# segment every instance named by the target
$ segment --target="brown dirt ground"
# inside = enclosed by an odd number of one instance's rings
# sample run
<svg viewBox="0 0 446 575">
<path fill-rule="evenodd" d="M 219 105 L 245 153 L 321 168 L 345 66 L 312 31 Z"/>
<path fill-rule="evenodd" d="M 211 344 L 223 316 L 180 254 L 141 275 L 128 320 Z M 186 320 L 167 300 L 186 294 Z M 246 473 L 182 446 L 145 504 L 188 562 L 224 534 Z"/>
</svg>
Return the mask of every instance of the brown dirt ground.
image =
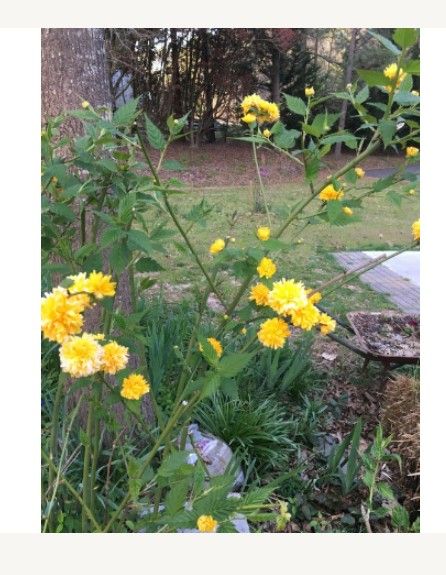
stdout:
<svg viewBox="0 0 446 575">
<path fill-rule="evenodd" d="M 193 148 L 185 142 L 178 142 L 170 147 L 166 156 L 168 160 L 174 159 L 180 161 L 185 169 L 179 172 L 161 170 L 161 177 L 179 177 L 187 186 L 204 188 L 243 186 L 248 186 L 255 183 L 257 177 L 250 144 L 243 142 L 233 142 L 217 142 L 213 144 L 204 144 L 199 147 Z M 259 162 L 266 185 L 277 185 L 290 183 L 303 178 L 303 172 L 301 167 L 289 159 L 270 150 L 266 149 L 259 152 Z M 395 166 L 402 160 L 396 155 L 374 155 L 366 159 L 361 166 L 365 169 L 376 168 L 386 168 Z M 320 176 L 326 176 L 345 164 L 348 160 L 354 158 L 353 154 L 343 153 L 340 159 L 336 160 L 331 153 L 324 158 L 325 167 L 321 172 Z M 156 162 L 159 156 L 156 152 L 152 152 L 151 156 Z"/>
</svg>

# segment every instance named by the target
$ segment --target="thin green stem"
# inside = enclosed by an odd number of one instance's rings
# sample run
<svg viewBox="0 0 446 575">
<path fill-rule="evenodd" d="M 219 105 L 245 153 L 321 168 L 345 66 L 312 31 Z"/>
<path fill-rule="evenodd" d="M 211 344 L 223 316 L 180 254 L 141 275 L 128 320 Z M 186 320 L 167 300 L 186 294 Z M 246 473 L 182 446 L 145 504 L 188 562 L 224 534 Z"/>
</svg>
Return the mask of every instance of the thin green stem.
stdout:
<svg viewBox="0 0 446 575">
<path fill-rule="evenodd" d="M 65 372 L 60 372 L 52 411 L 50 443 L 50 456 L 52 461 L 55 461 L 57 454 L 58 433 L 59 425 L 59 415 L 62 396 L 67 379 Z M 54 474 L 50 466 L 48 477 L 49 486 L 53 485 L 54 478 Z"/>
<path fill-rule="evenodd" d="M 93 397 L 91 393 L 89 400 L 89 405 L 86 428 L 84 439 L 86 443 L 84 451 L 83 472 L 82 486 L 83 498 L 82 521 L 82 532 L 88 532 L 88 525 L 87 516 L 85 509 L 90 506 L 90 483 L 91 461 L 92 442 L 93 438 L 94 416 L 94 406 Z"/>
<path fill-rule="evenodd" d="M 260 171 L 257 154 L 257 149 L 255 143 L 256 142 L 252 142 L 252 146 L 254 162 L 256 167 L 256 171 L 263 200 L 265 209 L 267 216 L 269 227 L 271 227 L 271 218 L 265 191 L 262 178 Z"/>
</svg>

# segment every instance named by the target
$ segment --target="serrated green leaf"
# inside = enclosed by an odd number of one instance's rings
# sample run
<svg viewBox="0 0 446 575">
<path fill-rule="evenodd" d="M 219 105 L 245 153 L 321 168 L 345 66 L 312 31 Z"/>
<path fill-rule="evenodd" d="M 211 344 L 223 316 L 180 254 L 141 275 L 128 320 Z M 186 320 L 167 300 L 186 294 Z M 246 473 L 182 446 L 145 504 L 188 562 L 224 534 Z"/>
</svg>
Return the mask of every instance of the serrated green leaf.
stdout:
<svg viewBox="0 0 446 575">
<path fill-rule="evenodd" d="M 379 121 L 378 126 L 379 133 L 381 134 L 384 145 L 385 148 L 390 144 L 395 134 L 396 130 L 396 121 L 386 120 L 383 119 Z"/>
<path fill-rule="evenodd" d="M 112 122 L 114 126 L 119 127 L 127 127 L 131 126 L 136 119 L 138 112 L 137 107 L 138 109 L 139 98 L 131 100 L 116 110 L 113 116 Z"/>
<path fill-rule="evenodd" d="M 361 104 L 365 102 L 369 97 L 369 89 L 368 85 L 365 85 L 355 96 L 355 101 L 359 104 Z"/>
<path fill-rule="evenodd" d="M 391 501 L 395 499 L 395 497 L 391 487 L 388 483 L 384 482 L 378 482 L 376 486 L 379 493 L 383 498 Z"/>
<path fill-rule="evenodd" d="M 182 509 L 184 506 L 188 492 L 190 483 L 189 478 L 185 478 L 176 483 L 174 486 L 172 486 L 166 497 L 165 502 L 166 511 L 169 515 L 173 515 Z"/>
<path fill-rule="evenodd" d="M 125 231 L 118 227 L 109 227 L 103 232 L 100 244 L 102 248 L 104 248 L 116 242 L 121 239 L 126 235 Z"/>
<path fill-rule="evenodd" d="M 51 203 L 48 208 L 50 212 L 65 219 L 69 221 L 73 221 L 76 219 L 76 215 L 70 207 L 65 204 L 59 203 Z"/>
<path fill-rule="evenodd" d="M 360 78 L 366 82 L 370 86 L 384 86 L 389 84 L 389 79 L 385 77 L 382 71 L 359 69 L 357 72 Z"/>
<path fill-rule="evenodd" d="M 112 246 L 110 254 L 110 266 L 112 272 L 119 275 L 124 270 L 128 263 L 130 259 L 131 253 L 126 244 L 122 242 L 120 242 Z"/>
<path fill-rule="evenodd" d="M 401 105 L 414 105 L 418 104 L 420 100 L 419 96 L 417 96 L 413 94 L 409 91 L 404 91 L 400 90 L 395 93 L 394 98 L 394 102 L 395 102 Z"/>
<path fill-rule="evenodd" d="M 157 272 L 165 269 L 154 259 L 150 257 L 146 257 L 141 259 L 136 263 L 135 267 L 138 272 Z"/>
<path fill-rule="evenodd" d="M 251 353 L 235 353 L 228 355 L 224 356 L 220 361 L 218 367 L 218 371 L 221 375 L 221 376 L 229 378 L 234 377 L 246 367 L 251 359 L 252 355 Z"/>
<path fill-rule="evenodd" d="M 141 230 L 129 230 L 127 234 L 129 240 L 132 244 L 136 246 L 136 248 L 144 252 L 149 253 L 153 250 L 153 243 L 145 232 Z"/>
<path fill-rule="evenodd" d="M 145 124 L 146 134 L 149 142 L 152 147 L 157 150 L 162 150 L 167 146 L 167 142 L 164 136 L 158 127 L 149 119 L 147 115 L 145 115 Z"/>
<path fill-rule="evenodd" d="M 357 138 L 349 133 L 345 133 L 341 134 L 334 134 L 323 137 L 320 141 L 320 144 L 327 144 L 331 146 L 332 144 L 340 142 L 345 143 L 348 148 L 352 149 L 356 149 L 357 145 Z"/>
<path fill-rule="evenodd" d="M 164 477 L 170 477 L 175 474 L 178 469 L 187 464 L 188 455 L 190 455 L 185 451 L 172 451 L 161 464 L 158 470 L 157 475 Z"/>
<path fill-rule="evenodd" d="M 183 164 L 179 161 L 174 159 L 168 159 L 170 160 L 165 160 L 162 165 L 162 168 L 169 171 L 180 171 L 185 170 L 185 168 Z"/>
<path fill-rule="evenodd" d="M 290 111 L 301 116 L 305 116 L 307 109 L 305 102 L 301 98 L 292 96 L 287 94 L 284 94 L 287 106 Z"/>
</svg>

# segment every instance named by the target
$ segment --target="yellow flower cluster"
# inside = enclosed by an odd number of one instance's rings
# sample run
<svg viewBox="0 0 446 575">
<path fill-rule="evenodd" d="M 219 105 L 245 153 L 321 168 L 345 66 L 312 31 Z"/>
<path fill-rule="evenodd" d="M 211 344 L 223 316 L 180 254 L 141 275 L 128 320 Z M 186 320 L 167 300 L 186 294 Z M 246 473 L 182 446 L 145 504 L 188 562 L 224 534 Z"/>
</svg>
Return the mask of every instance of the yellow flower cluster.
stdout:
<svg viewBox="0 0 446 575">
<path fill-rule="evenodd" d="M 100 299 L 104 297 L 112 297 L 115 295 L 116 287 L 116 283 L 112 281 L 111 275 L 105 275 L 101 272 L 92 271 L 87 278 L 86 272 L 82 272 L 74 276 L 68 276 L 69 279 L 73 280 L 73 284 L 68 289 L 71 294 L 82 293 L 92 294 L 95 298 Z"/>
<path fill-rule="evenodd" d="M 197 527 L 200 532 L 207 533 L 215 533 L 218 526 L 218 522 L 210 515 L 201 515 L 197 521 Z"/>
<path fill-rule="evenodd" d="M 258 283 L 251 288 L 249 299 L 259 306 L 268 306 L 277 313 L 279 317 L 269 319 L 262 323 L 257 334 L 258 339 L 265 346 L 274 349 L 282 348 L 290 334 L 289 326 L 285 318 L 289 318 L 291 324 L 304 330 L 309 330 L 319 324 L 322 335 L 326 335 L 335 329 L 336 323 L 330 316 L 319 311 L 316 305 L 321 298 L 321 294 L 305 288 L 304 284 L 293 279 L 283 279 L 273 283 L 271 290 L 264 283 Z M 273 266 L 273 261 L 269 260 Z"/>
<path fill-rule="evenodd" d="M 65 339 L 61 346 L 59 352 L 61 363 L 61 370 L 76 378 L 89 376 L 101 371 L 110 374 L 114 374 L 118 371 L 126 367 L 128 360 L 128 348 L 120 345 L 113 340 L 102 347 L 97 341 L 104 338 L 102 334 L 95 335 L 83 332 L 82 336 L 71 336 Z"/>
<path fill-rule="evenodd" d="M 53 289 L 51 293 L 47 293 L 45 297 L 41 299 L 41 327 L 45 338 L 51 341 L 62 343 L 69 336 L 79 333 L 83 325 L 83 318 L 82 313 L 91 305 L 89 296 L 85 294 L 81 294 L 70 296 L 67 290 L 61 286 Z"/>
<path fill-rule="evenodd" d="M 413 223 L 412 226 L 412 233 L 414 240 L 419 241 L 420 241 L 420 219 L 419 219 Z"/>
<path fill-rule="evenodd" d="M 333 185 L 331 183 L 327 186 L 320 192 L 319 197 L 321 201 L 327 201 L 338 200 L 342 198 L 344 194 L 343 190 L 336 191 Z"/>
<path fill-rule="evenodd" d="M 142 375 L 134 373 L 125 378 L 124 378 L 120 394 L 123 398 L 131 400 L 138 400 L 145 394 L 149 393 L 150 389 L 150 384 Z"/>
<path fill-rule="evenodd" d="M 280 117 L 280 112 L 276 103 L 266 101 L 257 94 L 253 94 L 245 97 L 241 104 L 241 106 L 243 113 L 242 121 L 249 124 L 256 121 L 260 124 L 266 122 L 276 122 Z"/>
<path fill-rule="evenodd" d="M 213 255 L 215 255 L 220 252 L 224 249 L 226 244 L 224 240 L 220 238 L 217 238 L 211 245 L 209 249 L 209 253 Z"/>
<path fill-rule="evenodd" d="M 395 87 L 398 88 L 407 75 L 401 67 L 398 71 L 398 66 L 396 63 L 392 63 L 384 69 L 384 76 L 394 83 L 398 73 L 398 77 L 396 81 Z M 392 85 L 385 86 L 386 91 L 390 92 L 394 86 Z"/>
</svg>

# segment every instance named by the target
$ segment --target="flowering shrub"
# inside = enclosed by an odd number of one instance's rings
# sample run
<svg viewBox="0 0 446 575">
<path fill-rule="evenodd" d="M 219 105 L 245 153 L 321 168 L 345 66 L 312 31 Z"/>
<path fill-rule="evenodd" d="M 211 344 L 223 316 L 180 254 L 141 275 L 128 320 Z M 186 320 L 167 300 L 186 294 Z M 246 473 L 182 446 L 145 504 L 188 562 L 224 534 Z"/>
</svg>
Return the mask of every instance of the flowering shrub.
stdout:
<svg viewBox="0 0 446 575">
<path fill-rule="evenodd" d="M 274 254 L 284 249 L 297 249 L 288 234 L 291 224 L 301 224 L 300 235 L 309 224 L 342 226 L 358 220 L 365 198 L 385 190 L 402 180 L 405 167 L 418 155 L 418 148 L 406 144 L 418 141 L 418 95 L 412 94 L 412 74 L 417 73 L 417 63 L 405 55 L 416 37 L 396 35 L 393 51 L 399 58 L 383 71 L 358 71 L 361 81 L 333 97 L 348 100 L 362 120 L 362 133 L 369 133 L 368 140 L 345 131 L 331 131 L 338 115 L 313 112 L 324 103 L 312 87 L 305 88 L 305 99 L 285 95 L 285 106 L 301 120 L 290 130 L 280 121 L 280 107 L 253 93 L 241 102 L 241 120 L 250 132 L 241 139 L 251 143 L 265 205 L 266 223 L 253 231 L 253 244 L 245 249 L 233 246 L 230 237 L 214 239 L 206 262 L 197 254 L 190 230 L 205 214 L 199 205 L 187 227 L 171 205 L 171 195 L 185 193 L 178 178 L 160 179 L 168 145 L 181 138 L 189 117 L 168 118 L 166 135 L 146 116 L 142 122 L 137 99 L 129 102 L 108 119 L 84 100 L 80 108 L 50 120 L 42 133 L 42 192 L 43 270 L 46 278 L 57 272 L 66 279 L 42 298 L 42 336 L 59 347 L 61 373 L 55 396 L 50 434 L 42 453 L 48 472 L 48 503 L 43 530 L 54 528 L 54 507 L 62 484 L 81 510 L 81 531 L 173 531 L 184 528 L 208 532 L 234 531 L 231 519 L 240 512 L 253 521 L 277 518 L 280 526 L 290 518 L 283 505 L 268 502 L 275 485 L 249 490 L 239 498 L 229 497 L 234 478 L 232 471 L 205 483 L 206 465 L 201 459 L 192 464 L 185 448 L 188 425 L 199 402 L 228 386 L 262 348 L 281 349 L 292 335 L 318 328 L 323 336 L 335 330 L 336 322 L 317 307 L 324 294 L 351 278 L 352 274 L 327 282 L 314 291 L 297 278 L 282 278 Z M 152 391 L 140 324 L 148 305 L 143 292 L 155 282 L 148 274 L 162 269 L 155 257 L 174 236 L 182 241 L 181 249 L 189 252 L 207 284 L 197 295 L 196 317 L 185 355 L 180 354 L 181 372 L 175 387 L 175 399 L 169 411 L 160 408 Z M 268 202 L 257 160 L 257 148 L 267 146 L 303 167 L 309 194 L 292 208 L 276 230 L 272 228 Z M 151 443 L 136 457 L 134 448 L 126 461 L 127 482 L 118 481 L 120 498 L 111 503 L 107 489 L 113 458 L 101 451 L 102 425 L 119 437 L 121 432 L 110 408 L 119 401 L 130 419 L 149 432 Z M 83 475 L 81 490 L 63 475 L 64 451 L 58 441 L 58 423 L 63 395 L 80 390 L 72 421 L 83 402 L 88 406 L 87 422 L 81 436 Z M 361 162 L 381 146 L 404 149 L 404 159 L 396 174 L 367 186 L 358 186 L 365 174 Z M 318 181 L 324 157 L 338 141 L 356 151 L 356 156 L 324 181 Z M 203 328 L 207 299 L 212 292 L 225 310 L 209 335 Z M 133 311 L 126 315 L 116 306 L 116 292 L 124 274 L 129 276 Z M 59 129 L 67 115 L 81 120 L 85 130 L 78 138 L 59 138 Z M 84 316 L 94 308 L 102 310 L 101 333 L 83 332 Z M 223 272 L 242 281 L 233 294 L 221 294 L 220 283 Z M 370 102 L 369 86 L 376 86 L 388 96 L 386 106 Z M 140 400 L 146 395 L 150 399 L 154 414 L 152 422 L 143 420 Z M 244 335 L 237 352 L 225 351 L 225 339 Z M 413 240 L 407 247 L 418 245 L 419 221 L 412 225 Z M 137 369 L 127 368 L 130 353 L 138 357 Z M 160 151 L 159 163 L 154 165 L 148 148 Z M 398 134 L 401 121 L 408 127 L 404 137 Z M 307 215 L 309 204 L 315 204 L 315 213 Z M 99 481 L 101 473 L 108 473 L 106 482 Z M 398 193 L 392 190 L 388 198 L 393 201 Z"/>
</svg>

